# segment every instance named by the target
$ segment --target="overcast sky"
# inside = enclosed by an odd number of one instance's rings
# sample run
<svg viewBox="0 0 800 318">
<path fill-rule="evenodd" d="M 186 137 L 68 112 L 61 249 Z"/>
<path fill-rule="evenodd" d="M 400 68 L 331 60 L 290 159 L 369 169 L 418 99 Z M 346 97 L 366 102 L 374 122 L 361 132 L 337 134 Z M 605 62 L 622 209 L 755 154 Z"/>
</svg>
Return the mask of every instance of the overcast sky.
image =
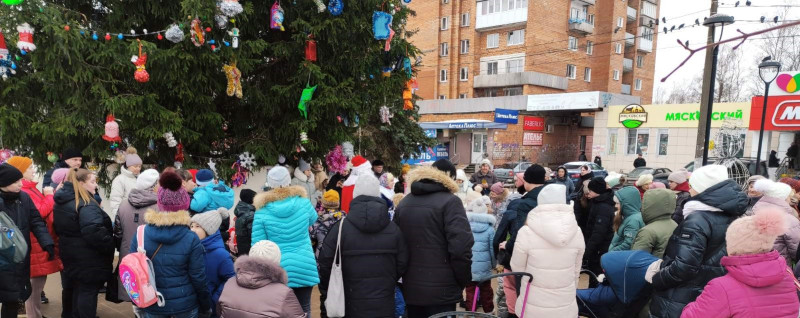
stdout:
<svg viewBox="0 0 800 318">
<path fill-rule="evenodd" d="M 654 92 L 662 85 L 666 88 L 686 83 L 697 74 L 702 74 L 705 54 L 699 51 L 682 67 L 677 71 L 665 82 L 661 84 L 661 79 L 674 69 L 689 53 L 677 44 L 677 40 L 684 42 L 688 39 L 691 49 L 702 45 L 706 42 L 707 29 L 701 25 L 697 27 L 691 27 L 697 18 L 702 23 L 704 17 L 708 16 L 711 0 L 661 0 L 660 17 L 666 17 L 666 23 L 660 23 L 657 30 L 663 33 L 663 27 L 676 26 L 676 31 L 658 35 Z M 722 39 L 737 36 L 736 28 L 740 29 L 744 32 L 751 32 L 769 27 L 773 25 L 758 22 L 761 16 L 766 16 L 769 21 L 775 16 L 777 11 L 785 9 L 776 6 L 787 5 L 792 6 L 788 19 L 795 20 L 800 19 L 800 0 L 751 0 L 751 7 L 745 7 L 746 0 L 740 0 L 739 7 L 735 7 L 736 0 L 719 0 L 720 6 L 718 12 L 734 16 L 737 22 L 725 28 Z M 757 68 L 756 58 L 761 59 L 757 47 L 765 41 L 752 40 L 746 42 L 738 49 L 744 51 L 743 66 Z M 679 24 L 686 24 L 682 30 L 678 30 Z"/>
</svg>

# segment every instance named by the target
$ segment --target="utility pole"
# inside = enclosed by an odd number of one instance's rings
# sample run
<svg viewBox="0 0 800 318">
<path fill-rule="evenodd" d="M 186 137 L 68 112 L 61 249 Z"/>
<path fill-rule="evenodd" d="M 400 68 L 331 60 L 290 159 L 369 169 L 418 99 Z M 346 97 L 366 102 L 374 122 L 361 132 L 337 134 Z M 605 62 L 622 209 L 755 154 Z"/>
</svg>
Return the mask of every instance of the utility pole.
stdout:
<svg viewBox="0 0 800 318">
<path fill-rule="evenodd" d="M 714 89 L 714 85 L 716 74 L 716 61 L 718 54 L 718 46 L 715 46 L 713 50 L 706 50 L 706 56 L 704 68 L 700 113 L 696 147 L 695 156 L 695 169 L 708 163 L 708 140 L 710 140 L 711 112 L 713 107 Z M 711 44 L 715 42 L 715 28 L 712 24 L 708 29 L 707 43 Z M 718 0 L 711 0 L 710 16 L 716 15 L 718 8 Z M 702 158 L 701 162 L 697 161 Z"/>
</svg>

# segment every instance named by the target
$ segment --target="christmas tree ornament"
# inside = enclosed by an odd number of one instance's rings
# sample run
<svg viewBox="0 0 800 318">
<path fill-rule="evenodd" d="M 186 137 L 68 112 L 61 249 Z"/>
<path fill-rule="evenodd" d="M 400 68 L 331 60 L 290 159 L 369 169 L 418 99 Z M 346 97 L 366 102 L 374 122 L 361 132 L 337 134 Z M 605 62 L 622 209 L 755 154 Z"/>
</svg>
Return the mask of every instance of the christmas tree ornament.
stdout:
<svg viewBox="0 0 800 318">
<path fill-rule="evenodd" d="M 412 0 L 400 0 L 400 3 L 405 6 L 406 6 L 411 3 Z"/>
<path fill-rule="evenodd" d="M 403 69 L 406 73 L 407 77 L 410 78 L 413 76 L 413 71 L 410 59 L 408 57 L 404 57 L 403 60 Z"/>
<path fill-rule="evenodd" d="M 182 167 L 182 162 L 176 161 L 174 161 L 173 166 L 177 169 L 181 169 Z"/>
<path fill-rule="evenodd" d="M 147 35 L 148 34 L 148 30 L 147 29 L 143 29 L 142 31 L 142 35 Z"/>
<path fill-rule="evenodd" d="M 121 33 L 120 32 L 117 36 L 118 40 L 122 40 L 123 38 L 123 34 Z"/>
<path fill-rule="evenodd" d="M 146 70 L 145 66 L 147 59 L 147 54 L 142 52 L 142 45 L 140 40 L 137 40 L 138 42 L 139 55 L 137 57 L 136 55 L 132 56 L 131 61 L 136 67 L 136 72 L 135 70 L 134 76 L 135 80 L 141 83 L 149 82 L 149 75 Z"/>
<path fill-rule="evenodd" d="M 223 0 L 219 6 L 220 12 L 224 15 L 228 17 L 232 17 L 239 14 L 243 11 L 243 7 L 238 0 Z"/>
<path fill-rule="evenodd" d="M 385 105 L 380 108 L 380 114 L 382 123 L 386 124 L 391 125 L 390 119 L 394 116 L 386 105 Z"/>
<path fill-rule="evenodd" d="M 205 30 L 207 32 L 211 32 L 212 30 L 212 28 L 210 27 L 206 27 Z"/>
<path fill-rule="evenodd" d="M 406 110 L 413 110 L 414 106 L 412 101 L 413 97 L 413 89 L 411 80 L 410 80 L 405 83 L 405 88 L 403 91 L 403 95 L 404 105 L 403 109 Z"/>
<path fill-rule="evenodd" d="M 168 29 L 165 34 L 167 40 L 168 40 L 174 43 L 178 43 L 182 41 L 184 38 L 184 33 L 178 25 L 174 24 L 168 28 Z"/>
<path fill-rule="evenodd" d="M 247 183 L 247 180 L 249 172 L 248 169 L 244 168 L 240 160 L 236 160 L 231 167 L 234 171 L 234 173 L 231 178 L 231 183 L 232 187 L 239 187 Z"/>
<path fill-rule="evenodd" d="M 256 167 L 257 164 L 255 160 L 255 156 L 249 153 L 250 152 L 245 152 L 241 154 L 240 153 L 238 162 L 239 161 L 241 165 L 244 169 L 251 170 Z"/>
<path fill-rule="evenodd" d="M 172 132 L 167 132 L 163 134 L 163 136 L 167 143 L 168 147 L 176 147 L 178 144 L 175 138 L 174 137 Z"/>
<path fill-rule="evenodd" d="M 149 139 L 148 144 L 148 150 L 153 151 L 157 150 L 156 149 L 155 143 L 153 139 Z"/>
<path fill-rule="evenodd" d="M 109 142 L 117 142 L 121 141 L 119 134 L 119 126 L 114 117 L 113 114 L 109 114 L 106 119 L 105 128 L 105 133 L 103 139 Z"/>
<path fill-rule="evenodd" d="M 337 16 L 342 14 L 343 10 L 343 0 L 330 0 L 328 4 L 328 9 L 330 13 L 334 16 Z"/>
<path fill-rule="evenodd" d="M 237 28 L 235 27 L 228 31 L 229 36 L 233 37 L 232 38 L 231 46 L 235 49 L 239 47 L 239 42 L 240 30 Z"/>
<path fill-rule="evenodd" d="M 92 37 L 93 40 L 96 41 L 98 40 L 98 37 L 96 32 L 93 32 Z"/>
<path fill-rule="evenodd" d="M 392 38 L 394 37 L 395 33 L 396 32 L 392 29 L 389 29 L 390 32 L 388 37 L 385 42 L 384 49 L 385 52 L 389 52 L 390 51 Z"/>
<path fill-rule="evenodd" d="M 309 141 L 307 133 L 305 131 L 301 131 L 300 136 L 301 144 L 307 144 Z M 298 153 L 302 151 L 305 151 L 305 149 L 300 146 L 300 149 L 297 150 Z"/>
<path fill-rule="evenodd" d="M 111 36 L 110 33 L 106 33 L 105 37 L 104 37 L 106 41 L 110 41 L 111 40 Z"/>
<path fill-rule="evenodd" d="M 126 161 L 126 152 L 121 149 L 117 149 L 115 152 L 115 156 L 114 161 L 118 164 L 124 164 Z"/>
<path fill-rule="evenodd" d="M 382 75 L 382 76 L 387 78 L 391 76 L 392 67 L 384 67 L 381 69 Z"/>
<path fill-rule="evenodd" d="M 184 156 L 183 147 L 182 143 L 178 143 L 176 149 L 175 161 L 178 162 L 184 162 Z"/>
<path fill-rule="evenodd" d="M 271 21 L 270 25 L 271 29 L 280 29 L 281 31 L 285 31 L 284 24 L 283 26 L 284 18 L 284 11 L 277 0 L 276 0 L 271 8 Z"/>
<path fill-rule="evenodd" d="M 3 0 L 2 2 L 5 4 L 10 6 L 22 4 L 23 0 Z"/>
<path fill-rule="evenodd" d="M 215 17 L 214 19 L 218 28 L 221 29 L 226 29 L 227 27 L 228 19 L 226 16 L 222 15 L 215 15 Z"/>
<path fill-rule="evenodd" d="M 209 158 L 207 165 L 210 168 L 208 169 L 214 172 L 215 175 L 217 172 L 216 167 L 216 163 L 212 160 L 214 159 Z"/>
<path fill-rule="evenodd" d="M 15 155 L 15 153 L 13 150 L 7 149 L 0 149 L 0 164 L 4 163 L 9 159 Z"/>
<path fill-rule="evenodd" d="M 241 73 L 237 67 L 236 62 L 232 62 L 223 66 L 223 71 L 227 78 L 227 88 L 226 92 L 228 96 L 235 96 L 241 99 L 243 96 L 241 81 Z"/>
<path fill-rule="evenodd" d="M 314 1 L 317 6 L 318 13 L 321 13 L 325 11 L 326 9 L 326 5 L 320 0 L 314 0 Z"/>
<path fill-rule="evenodd" d="M 342 151 L 344 155 L 348 158 L 348 161 L 355 156 L 354 147 L 354 145 L 350 142 L 344 142 L 342 145 Z"/>
<path fill-rule="evenodd" d="M 52 152 L 47 152 L 47 160 L 52 163 L 54 163 L 58 161 L 59 160 L 59 156 L 56 154 Z"/>
<path fill-rule="evenodd" d="M 348 161 L 347 157 L 343 154 L 342 146 L 336 145 L 325 157 L 325 162 L 330 172 L 343 174 L 346 173 L 347 165 Z"/>
<path fill-rule="evenodd" d="M 33 32 L 36 30 L 27 23 L 20 24 L 16 28 L 19 34 L 19 39 L 17 43 L 17 47 L 24 52 L 30 52 L 35 50 L 36 46 L 33 42 Z"/>
<path fill-rule="evenodd" d="M 309 34 L 305 44 L 305 56 L 306 60 L 313 62 L 317 62 L 317 49 L 313 34 Z"/>
<path fill-rule="evenodd" d="M 11 57 L 7 48 L 4 36 L 2 32 L 0 32 L 0 76 L 4 81 L 10 76 L 16 74 L 15 68 L 15 64 L 12 62 Z"/>
<path fill-rule="evenodd" d="M 308 85 L 302 92 L 300 100 L 298 106 L 298 108 L 305 119 L 309 118 L 308 117 L 308 108 L 307 103 L 313 99 L 313 95 L 317 87 L 316 85 L 312 87 Z"/>
<path fill-rule="evenodd" d="M 160 42 L 161 39 L 162 41 L 164 37 L 163 37 L 161 33 L 159 33 L 157 34 L 157 38 Z"/>
<path fill-rule="evenodd" d="M 191 21 L 190 27 L 191 41 L 197 47 L 202 46 L 205 42 L 205 33 L 202 27 L 202 23 L 198 17 Z"/>
<path fill-rule="evenodd" d="M 136 34 L 135 30 L 133 29 L 130 30 L 131 35 L 135 36 Z"/>
<path fill-rule="evenodd" d="M 69 30 L 70 32 L 70 27 L 69 25 L 65 25 L 64 28 L 64 30 L 68 32 Z"/>
<path fill-rule="evenodd" d="M 391 14 L 381 11 L 374 11 L 373 16 L 373 32 L 375 40 L 386 40 L 389 38 L 391 31 L 391 26 L 393 18 Z"/>
</svg>

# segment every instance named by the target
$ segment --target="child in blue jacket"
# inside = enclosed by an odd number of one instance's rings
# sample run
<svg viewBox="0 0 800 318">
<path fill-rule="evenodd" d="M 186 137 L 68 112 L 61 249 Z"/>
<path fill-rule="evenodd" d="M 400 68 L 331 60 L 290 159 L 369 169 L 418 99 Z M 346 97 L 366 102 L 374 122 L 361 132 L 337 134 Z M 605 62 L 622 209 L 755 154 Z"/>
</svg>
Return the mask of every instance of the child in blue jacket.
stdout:
<svg viewBox="0 0 800 318">
<path fill-rule="evenodd" d="M 195 214 L 191 220 L 191 229 L 200 239 L 205 251 L 205 262 L 206 268 L 207 286 L 214 304 L 218 303 L 219 298 L 225 284 L 229 278 L 235 276 L 235 273 L 232 260 L 229 253 L 226 249 L 219 230 L 219 227 L 223 219 L 227 219 L 229 216 L 226 209 L 220 208 L 219 210 Z M 212 317 L 217 317 L 216 306 L 213 307 Z"/>
</svg>

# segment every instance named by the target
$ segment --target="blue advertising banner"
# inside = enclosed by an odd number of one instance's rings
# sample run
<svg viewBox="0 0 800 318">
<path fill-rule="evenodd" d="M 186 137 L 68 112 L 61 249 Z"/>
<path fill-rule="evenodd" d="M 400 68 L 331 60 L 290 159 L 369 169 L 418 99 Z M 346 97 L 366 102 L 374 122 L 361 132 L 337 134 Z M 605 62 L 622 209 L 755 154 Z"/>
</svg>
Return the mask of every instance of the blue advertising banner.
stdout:
<svg viewBox="0 0 800 318">
<path fill-rule="evenodd" d="M 495 117 L 494 122 L 499 123 L 514 124 L 518 124 L 519 110 L 495 109 Z"/>
<path fill-rule="evenodd" d="M 403 164 L 416 165 L 420 164 L 424 162 L 432 162 L 442 158 L 449 159 L 449 155 L 447 147 L 443 145 L 438 145 L 434 147 L 428 147 L 422 152 L 412 155 L 410 159 L 401 160 Z"/>
</svg>

